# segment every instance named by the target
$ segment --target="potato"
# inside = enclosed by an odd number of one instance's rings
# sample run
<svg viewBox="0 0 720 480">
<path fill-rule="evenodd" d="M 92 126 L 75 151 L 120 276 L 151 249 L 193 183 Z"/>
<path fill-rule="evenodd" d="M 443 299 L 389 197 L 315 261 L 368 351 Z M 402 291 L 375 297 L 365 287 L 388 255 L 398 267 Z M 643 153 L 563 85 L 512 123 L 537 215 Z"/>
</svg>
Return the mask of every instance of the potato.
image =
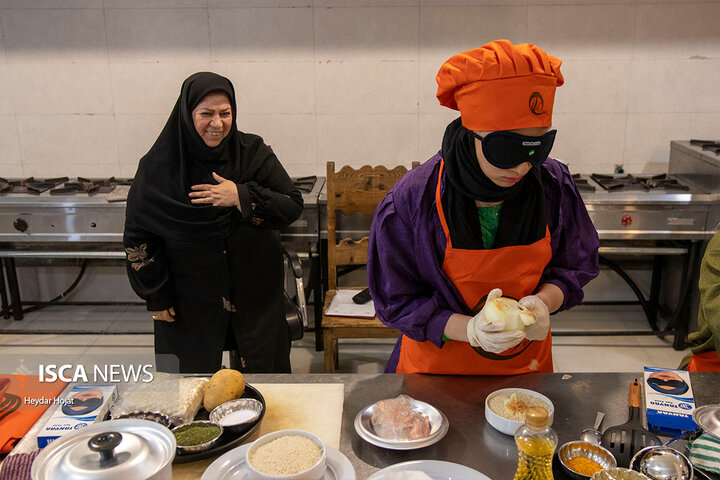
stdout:
<svg viewBox="0 0 720 480">
<path fill-rule="evenodd" d="M 205 392 L 203 401 L 205 410 L 209 412 L 221 404 L 234 399 L 240 398 L 244 392 L 245 388 L 245 381 L 241 372 L 233 369 L 221 369 L 214 374 L 208 382 Z"/>
<path fill-rule="evenodd" d="M 535 323 L 535 316 L 531 311 L 521 305 L 515 299 L 504 297 L 499 297 L 489 301 L 485 307 L 485 318 L 491 321 L 503 321 L 505 325 L 504 331 L 515 330 L 525 330 L 526 327 Z"/>
</svg>

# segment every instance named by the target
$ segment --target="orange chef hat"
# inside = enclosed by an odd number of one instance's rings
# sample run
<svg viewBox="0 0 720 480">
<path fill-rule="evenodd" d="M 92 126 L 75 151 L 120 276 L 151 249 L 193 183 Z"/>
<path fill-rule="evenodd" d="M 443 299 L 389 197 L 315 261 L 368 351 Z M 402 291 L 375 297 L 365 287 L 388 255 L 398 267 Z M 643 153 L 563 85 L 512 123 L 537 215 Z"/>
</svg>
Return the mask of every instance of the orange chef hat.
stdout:
<svg viewBox="0 0 720 480">
<path fill-rule="evenodd" d="M 463 125 L 470 130 L 481 131 L 510 130 L 518 128 L 551 126 L 555 89 L 565 83 L 560 70 L 561 61 L 532 44 L 513 45 L 510 41 L 502 39 L 453 56 L 442 65 L 436 77 L 438 88 L 436 95 L 442 105 L 460 111 Z"/>
</svg>

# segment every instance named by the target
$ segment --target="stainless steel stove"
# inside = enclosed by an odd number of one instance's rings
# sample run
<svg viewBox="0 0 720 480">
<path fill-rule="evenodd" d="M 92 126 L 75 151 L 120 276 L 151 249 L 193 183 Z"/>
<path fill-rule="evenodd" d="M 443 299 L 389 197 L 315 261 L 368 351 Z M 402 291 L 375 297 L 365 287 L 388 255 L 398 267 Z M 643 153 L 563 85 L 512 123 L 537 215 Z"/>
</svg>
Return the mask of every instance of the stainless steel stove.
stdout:
<svg viewBox="0 0 720 480">
<path fill-rule="evenodd" d="M 22 310 L 15 270 L 15 258 L 125 259 L 122 243 L 127 193 L 132 179 L 72 179 L 64 178 L 38 179 L 34 178 L 9 180 L 0 178 L 0 254 L 8 280 L 7 287 L 10 293 L 13 315 L 17 319 L 22 319 Z M 325 178 L 312 176 L 293 179 L 301 191 L 305 206 L 300 218 L 279 233 L 285 249 L 295 251 L 301 259 L 309 259 L 315 267 L 311 274 L 319 278 L 318 244 L 319 240 L 319 222 L 318 199 Z M 8 314 L 5 287 L 0 280 L 0 293 L 6 318 Z"/>
<path fill-rule="evenodd" d="M 711 206 L 717 201 L 717 195 L 677 176 L 662 173 L 656 175 L 608 174 L 574 175 L 582 198 L 601 239 L 609 240 L 620 239 L 665 240 L 701 240 L 708 237 L 709 225 L 714 221 L 710 217 Z"/>
</svg>

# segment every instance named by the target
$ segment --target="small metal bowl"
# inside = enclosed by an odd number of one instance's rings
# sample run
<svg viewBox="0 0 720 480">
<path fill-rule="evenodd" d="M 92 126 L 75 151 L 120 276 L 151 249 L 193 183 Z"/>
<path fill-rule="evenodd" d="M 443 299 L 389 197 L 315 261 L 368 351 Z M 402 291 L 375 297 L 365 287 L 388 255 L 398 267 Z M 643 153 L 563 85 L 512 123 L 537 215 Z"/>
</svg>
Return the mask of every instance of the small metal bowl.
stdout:
<svg viewBox="0 0 720 480">
<path fill-rule="evenodd" d="M 606 470 L 602 470 L 598 472 L 591 477 L 592 480 L 651 480 L 646 475 L 626 468 L 611 468 Z"/>
<path fill-rule="evenodd" d="M 140 419 L 153 421 L 162 425 L 170 429 L 171 429 L 175 426 L 168 416 L 159 412 L 151 411 L 135 411 L 127 413 L 112 418 L 115 419 Z"/>
<path fill-rule="evenodd" d="M 606 449 L 598 445 L 592 443 L 581 441 L 572 441 L 562 445 L 558 451 L 558 457 L 563 468 L 571 478 L 578 479 L 589 479 L 591 476 L 581 474 L 571 469 L 566 462 L 578 456 L 587 458 L 596 462 L 604 469 L 613 468 L 617 466 L 616 458 Z"/>
<path fill-rule="evenodd" d="M 654 480 L 688 480 L 692 479 L 694 474 L 691 462 L 679 451 L 669 447 L 661 446 L 651 446 L 643 449 L 636 453 L 633 457 L 630 464 L 631 469 L 640 472 Z"/>
<path fill-rule="evenodd" d="M 260 416 L 263 410 L 263 406 L 261 402 L 252 398 L 242 398 L 229 401 L 222 404 L 213 409 L 209 416 L 209 420 L 220 425 L 226 430 L 233 433 L 243 433 L 249 429 L 252 425 Z M 233 412 L 243 410 L 248 410 L 253 412 L 253 416 L 241 422 L 232 424 L 222 423 L 225 417 Z"/>
<path fill-rule="evenodd" d="M 222 426 L 212 421 L 194 421 L 176 427 L 172 429 L 173 434 L 180 430 L 188 427 L 192 425 L 205 424 L 213 425 L 219 427 L 220 432 L 216 437 L 209 441 L 199 445 L 185 446 L 177 445 L 177 454 L 184 454 L 201 452 L 212 448 L 219 440 L 222 437 L 224 430 Z"/>
</svg>

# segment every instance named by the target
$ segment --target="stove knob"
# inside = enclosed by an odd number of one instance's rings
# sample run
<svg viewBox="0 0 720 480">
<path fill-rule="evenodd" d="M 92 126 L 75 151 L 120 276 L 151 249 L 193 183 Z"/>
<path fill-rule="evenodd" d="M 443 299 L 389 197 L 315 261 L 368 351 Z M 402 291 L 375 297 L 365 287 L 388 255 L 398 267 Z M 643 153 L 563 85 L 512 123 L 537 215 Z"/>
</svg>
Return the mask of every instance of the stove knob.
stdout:
<svg viewBox="0 0 720 480">
<path fill-rule="evenodd" d="M 628 215 L 626 215 L 622 217 L 622 223 L 624 226 L 628 226 L 632 224 L 632 217 Z"/>
<path fill-rule="evenodd" d="M 22 219 L 18 218 L 16 219 L 15 219 L 13 223 L 13 227 L 17 230 L 21 232 L 25 232 L 28 228 L 28 225 L 26 221 Z"/>
</svg>

